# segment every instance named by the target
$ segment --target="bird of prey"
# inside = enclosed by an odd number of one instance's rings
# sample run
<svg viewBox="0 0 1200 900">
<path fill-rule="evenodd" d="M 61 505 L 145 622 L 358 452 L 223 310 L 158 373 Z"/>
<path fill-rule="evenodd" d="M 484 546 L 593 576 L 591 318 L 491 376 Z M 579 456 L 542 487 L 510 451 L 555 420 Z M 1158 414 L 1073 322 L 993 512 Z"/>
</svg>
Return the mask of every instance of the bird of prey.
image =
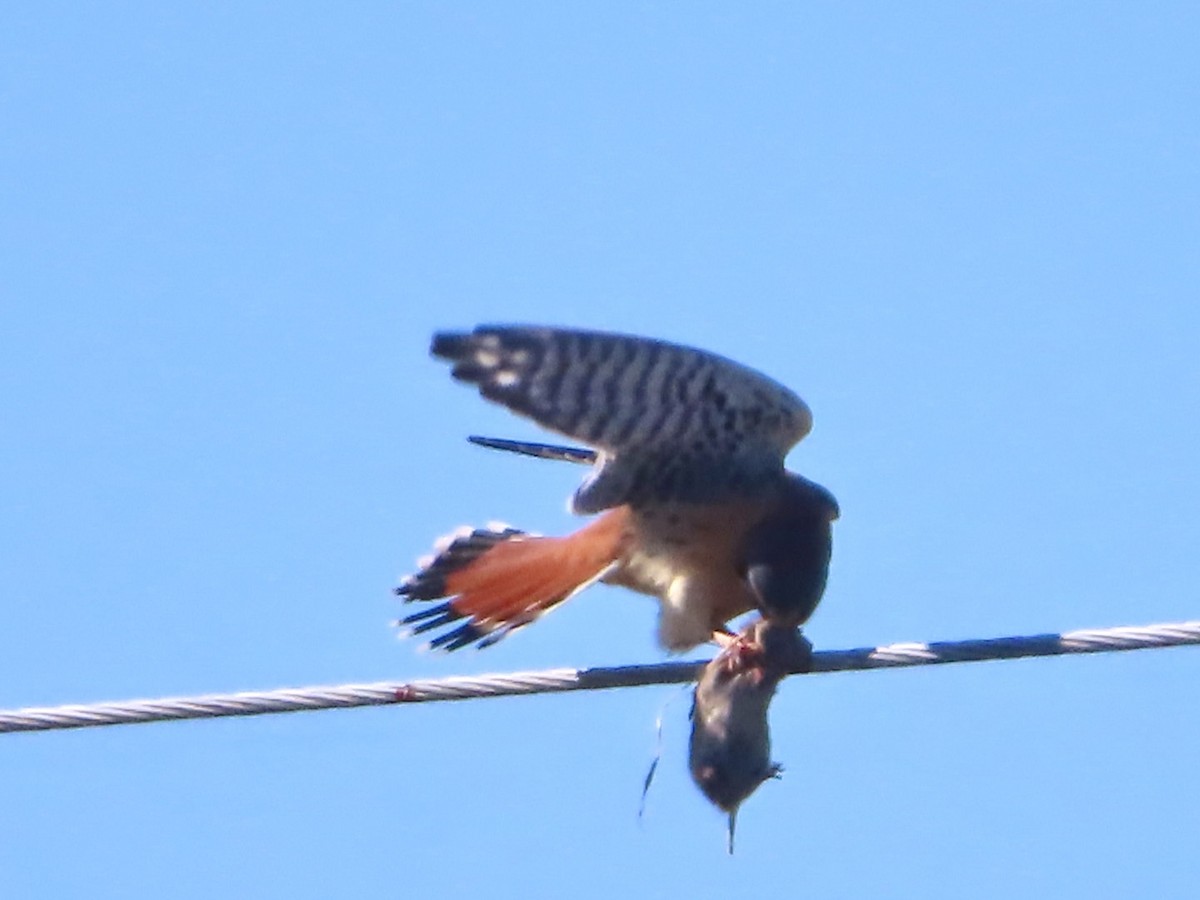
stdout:
<svg viewBox="0 0 1200 900">
<path fill-rule="evenodd" d="M 714 354 L 657 340 L 613 333 L 524 326 L 481 326 L 472 331 L 435 334 L 431 354 L 451 363 L 454 378 L 477 386 L 482 396 L 594 450 L 486 439 L 477 442 L 538 456 L 593 463 L 591 471 L 571 500 L 573 512 L 595 517 L 580 530 L 562 537 L 541 537 L 501 524 L 453 532 L 395 590 L 402 598 L 425 606 L 400 621 L 415 633 L 436 632 L 429 645 L 447 650 L 492 644 L 597 581 L 626 587 L 660 600 L 658 641 L 667 651 L 681 652 L 712 639 L 725 646 L 733 639 L 725 623 L 755 608 L 773 622 L 795 629 L 810 617 L 824 592 L 831 551 L 831 524 L 840 514 L 834 497 L 824 488 L 784 468 L 784 456 L 811 428 L 811 412 L 798 396 L 761 373 Z"/>
</svg>

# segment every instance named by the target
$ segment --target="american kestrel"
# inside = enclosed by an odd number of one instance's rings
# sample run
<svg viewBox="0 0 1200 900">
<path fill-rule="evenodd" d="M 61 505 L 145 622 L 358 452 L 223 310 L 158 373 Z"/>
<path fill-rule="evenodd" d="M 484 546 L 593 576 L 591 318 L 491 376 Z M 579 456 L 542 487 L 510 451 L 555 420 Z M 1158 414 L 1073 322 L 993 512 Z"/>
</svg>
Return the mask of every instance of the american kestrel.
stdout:
<svg viewBox="0 0 1200 900">
<path fill-rule="evenodd" d="M 659 598 L 658 640 L 665 649 L 678 653 L 710 640 L 730 641 L 726 623 L 756 607 L 769 620 L 795 629 L 809 619 L 824 592 L 831 551 L 831 524 L 838 516 L 838 504 L 826 489 L 784 468 L 784 456 L 811 428 L 811 411 L 797 395 L 762 374 L 714 354 L 657 340 L 609 333 L 537 327 L 482 326 L 469 333 L 447 332 L 434 335 L 431 354 L 451 362 L 454 378 L 478 386 L 481 395 L 595 450 L 484 439 L 482 443 L 542 456 L 595 463 L 571 501 L 574 513 L 597 516 L 580 530 L 563 537 L 540 537 L 503 525 L 461 530 L 440 541 L 435 553 L 395 590 L 408 601 L 432 603 L 401 620 L 417 634 L 442 629 L 429 643 L 450 651 L 472 644 L 488 646 L 598 580 Z"/>
</svg>

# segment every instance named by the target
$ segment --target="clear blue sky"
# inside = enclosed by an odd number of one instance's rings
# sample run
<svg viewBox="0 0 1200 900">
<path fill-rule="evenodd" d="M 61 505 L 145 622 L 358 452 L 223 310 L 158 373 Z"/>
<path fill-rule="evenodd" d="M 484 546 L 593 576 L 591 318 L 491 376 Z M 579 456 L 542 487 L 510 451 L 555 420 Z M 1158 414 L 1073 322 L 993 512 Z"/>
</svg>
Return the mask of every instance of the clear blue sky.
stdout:
<svg viewBox="0 0 1200 900">
<path fill-rule="evenodd" d="M 980 637 L 1199 617 L 1200 16 L 1194 3 L 65 4 L 9 2 L 0 34 L 0 637 L 0 707 L 547 667 L 656 661 L 651 602 L 613 589 L 595 589 L 492 650 L 438 658 L 394 638 L 392 585 L 441 532 L 497 518 L 553 534 L 576 526 L 563 507 L 579 470 L 485 452 L 463 442 L 469 432 L 533 438 L 539 432 L 455 385 L 425 353 L 432 330 L 502 320 L 607 327 L 692 343 L 750 363 L 798 390 L 814 409 L 815 427 L 789 465 L 830 487 L 842 504 L 829 591 L 808 632 L 818 648 Z M 773 705 L 775 754 L 788 768 L 742 810 L 737 856 L 725 858 L 722 818 L 692 789 L 685 772 L 686 701 L 677 687 L 0 737 L 0 894 L 6 897 L 487 897 L 920 896 L 1193 897 L 1200 874 L 1197 841 L 1200 651 L 1185 650 L 791 679 Z M 661 773 L 640 827 L 634 818 L 659 710 L 669 699 Z"/>
</svg>

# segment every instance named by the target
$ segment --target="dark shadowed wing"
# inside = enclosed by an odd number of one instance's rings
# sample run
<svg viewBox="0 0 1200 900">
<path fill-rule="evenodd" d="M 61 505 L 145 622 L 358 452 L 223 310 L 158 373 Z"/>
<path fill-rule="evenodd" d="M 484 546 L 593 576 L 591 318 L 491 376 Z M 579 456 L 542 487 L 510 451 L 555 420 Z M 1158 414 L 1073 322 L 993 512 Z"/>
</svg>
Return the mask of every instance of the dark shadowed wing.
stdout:
<svg viewBox="0 0 1200 900">
<path fill-rule="evenodd" d="M 535 327 L 482 326 L 469 333 L 438 333 L 434 338 L 430 352 L 453 363 L 453 377 L 478 386 L 482 395 L 563 435 L 598 449 L 597 467 L 575 494 L 573 509 L 588 514 L 627 503 L 635 505 L 656 501 L 707 502 L 747 492 L 779 475 L 787 451 L 811 430 L 811 412 L 801 399 L 782 385 L 751 369 L 714 354 L 661 341 L 618 334 Z"/>
</svg>

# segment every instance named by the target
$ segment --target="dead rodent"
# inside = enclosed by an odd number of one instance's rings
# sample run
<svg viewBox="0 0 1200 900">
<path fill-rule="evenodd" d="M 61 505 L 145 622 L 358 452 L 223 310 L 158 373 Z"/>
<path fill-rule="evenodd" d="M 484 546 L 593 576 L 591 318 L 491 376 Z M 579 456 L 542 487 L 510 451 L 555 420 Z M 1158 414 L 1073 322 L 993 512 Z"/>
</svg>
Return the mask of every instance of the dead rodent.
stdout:
<svg viewBox="0 0 1200 900">
<path fill-rule="evenodd" d="M 779 683 L 790 672 L 807 669 L 811 663 L 811 646 L 796 628 L 758 619 L 750 624 L 706 666 L 694 691 L 689 761 L 692 778 L 708 799 L 729 815 L 728 848 L 732 854 L 737 811 L 741 803 L 764 781 L 778 775 L 782 769 L 770 759 L 768 707 Z"/>
</svg>

